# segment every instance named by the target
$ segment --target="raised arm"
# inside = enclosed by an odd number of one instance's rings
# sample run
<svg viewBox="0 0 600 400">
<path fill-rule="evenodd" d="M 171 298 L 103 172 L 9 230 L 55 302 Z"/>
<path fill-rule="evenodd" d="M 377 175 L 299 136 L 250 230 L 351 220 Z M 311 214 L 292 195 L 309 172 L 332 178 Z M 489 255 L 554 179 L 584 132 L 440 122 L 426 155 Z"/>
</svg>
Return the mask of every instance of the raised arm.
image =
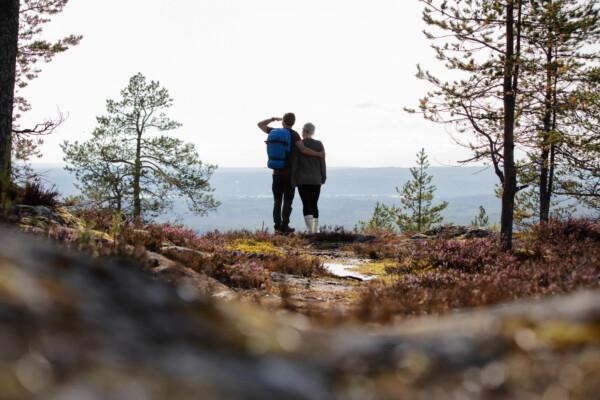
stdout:
<svg viewBox="0 0 600 400">
<path fill-rule="evenodd" d="M 273 117 L 262 121 L 258 123 L 258 126 L 263 132 L 268 133 L 269 133 L 269 124 L 276 121 L 280 121 L 282 120 L 281 118 Z"/>
<path fill-rule="evenodd" d="M 324 151 L 318 152 L 315 151 L 305 146 L 303 142 L 299 141 L 295 143 L 299 151 L 305 155 L 310 156 L 319 157 L 317 158 L 325 159 L 326 156 Z"/>
</svg>

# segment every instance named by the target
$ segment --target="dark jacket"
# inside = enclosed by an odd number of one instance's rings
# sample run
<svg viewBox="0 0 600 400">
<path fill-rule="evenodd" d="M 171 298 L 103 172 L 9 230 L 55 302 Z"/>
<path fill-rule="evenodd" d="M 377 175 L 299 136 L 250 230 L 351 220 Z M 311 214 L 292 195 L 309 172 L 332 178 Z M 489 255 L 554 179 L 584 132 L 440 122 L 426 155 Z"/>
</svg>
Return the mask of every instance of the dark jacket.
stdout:
<svg viewBox="0 0 600 400">
<path fill-rule="evenodd" d="M 325 160 L 317 157 L 307 156 L 298 151 L 294 155 L 292 159 L 292 184 L 294 187 L 300 185 L 322 185 L 326 179 L 326 165 Z M 303 142 L 305 146 L 317 152 L 324 151 L 324 147 L 321 141 L 310 139 L 304 139 Z"/>
</svg>

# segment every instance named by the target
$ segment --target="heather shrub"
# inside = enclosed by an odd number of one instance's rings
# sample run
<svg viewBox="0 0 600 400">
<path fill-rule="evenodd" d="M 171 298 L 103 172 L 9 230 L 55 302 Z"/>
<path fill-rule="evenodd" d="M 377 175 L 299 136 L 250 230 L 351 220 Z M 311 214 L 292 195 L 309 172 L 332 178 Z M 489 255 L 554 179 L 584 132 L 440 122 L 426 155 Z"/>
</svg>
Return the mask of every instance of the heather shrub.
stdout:
<svg viewBox="0 0 600 400">
<path fill-rule="evenodd" d="M 600 224 L 586 219 L 571 219 L 573 220 L 561 221 L 554 220 L 534 226 L 530 230 L 533 239 L 540 241 L 549 241 L 555 243 L 566 239 L 571 240 L 581 241 L 585 240 L 600 241 Z"/>
<path fill-rule="evenodd" d="M 463 240 L 448 240 L 440 239 L 422 242 L 408 248 L 402 256 L 402 263 L 408 270 L 420 270 L 428 267 L 433 268 L 456 269 L 467 272 L 481 272 L 488 266 L 497 266 L 505 268 L 516 265 L 517 261 L 515 256 L 502 250 L 499 242 L 493 238 L 481 238 L 483 239 Z"/>
<path fill-rule="evenodd" d="M 133 225 L 127 225 L 122 228 L 119 239 L 125 243 L 137 247 L 142 247 L 153 252 L 159 252 L 166 240 L 166 237 L 161 226 L 151 224 L 145 226 L 142 228 L 137 228 Z"/>
<path fill-rule="evenodd" d="M 113 210 L 104 209 L 92 206 L 78 206 L 69 210 L 74 216 L 86 222 L 84 223 L 93 229 L 105 232 L 110 232 L 114 222 L 113 218 L 114 214 Z"/>
<path fill-rule="evenodd" d="M 186 267 L 211 277 L 230 287 L 246 289 L 268 289 L 271 285 L 271 281 L 269 271 L 261 261 L 257 260 L 253 260 L 243 256 L 236 256 L 225 253 L 219 253 L 206 257 L 194 251 L 179 251 L 172 249 L 161 253 L 168 258 L 178 262 Z"/>
<path fill-rule="evenodd" d="M 244 261 L 233 265 L 223 265 L 213 271 L 213 276 L 221 282 L 227 285 L 244 289 L 269 289 L 271 285 L 271 281 L 269 272 L 262 263 L 255 261 Z"/>
<path fill-rule="evenodd" d="M 570 292 L 578 289 L 597 288 L 600 274 L 600 248 L 595 237 L 597 226 L 585 221 L 550 222 L 525 231 L 522 239 L 515 241 L 516 250 L 512 253 L 503 252 L 496 241 L 488 238 L 463 241 L 453 241 L 435 240 L 422 243 L 405 250 L 400 259 L 401 267 L 389 271 L 394 275 L 390 283 L 378 282 L 370 284 L 363 292 L 356 311 L 358 317 L 371 320 L 386 320 L 396 315 L 411 315 L 441 313 L 460 308 L 484 306 L 529 297 L 537 297 Z"/>
<path fill-rule="evenodd" d="M 296 235 L 273 235 L 264 230 L 251 231 L 247 230 L 239 230 L 235 231 L 231 231 L 221 234 L 217 232 L 215 234 L 221 236 L 228 244 L 240 240 L 250 240 L 258 242 L 267 242 L 276 247 L 287 248 L 297 248 L 305 246 L 307 244 L 303 237 Z"/>
<path fill-rule="evenodd" d="M 347 248 L 359 257 L 372 259 L 373 260 L 379 260 L 395 258 L 399 255 L 398 244 L 399 236 L 395 235 L 388 235 L 377 236 L 375 240 L 359 243 L 353 243 Z"/>
<path fill-rule="evenodd" d="M 318 257 L 293 254 L 295 255 L 289 255 L 278 257 L 273 260 L 266 261 L 266 265 L 268 269 L 275 272 L 279 272 L 287 274 L 297 275 L 305 277 L 310 277 L 323 276 L 327 274 L 327 271 Z"/>
<path fill-rule="evenodd" d="M 48 237 L 53 240 L 61 242 L 72 243 L 77 242 L 79 238 L 77 232 L 70 228 L 61 227 L 60 225 L 55 227 L 51 227 L 48 232 Z"/>
<path fill-rule="evenodd" d="M 351 243 L 356 242 L 358 238 L 362 238 L 365 236 L 352 232 L 348 232 L 342 227 L 336 227 L 332 228 L 328 227 L 323 227 L 318 233 L 309 235 L 307 237 L 311 243 L 319 244 L 322 243 Z"/>
<path fill-rule="evenodd" d="M 183 247 L 194 248 L 198 245 L 199 236 L 194 230 L 179 224 L 166 223 L 158 225 L 158 229 L 161 229 L 165 239 L 174 245 Z"/>
</svg>

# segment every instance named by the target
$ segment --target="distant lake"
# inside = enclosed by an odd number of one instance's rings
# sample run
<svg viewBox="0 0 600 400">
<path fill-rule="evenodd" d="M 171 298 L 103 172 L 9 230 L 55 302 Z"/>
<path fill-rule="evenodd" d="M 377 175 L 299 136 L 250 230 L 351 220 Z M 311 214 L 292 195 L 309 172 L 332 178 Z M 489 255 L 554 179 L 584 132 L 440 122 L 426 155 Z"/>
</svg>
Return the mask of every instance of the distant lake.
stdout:
<svg viewBox="0 0 600 400">
<path fill-rule="evenodd" d="M 172 210 L 162 216 L 160 220 L 177 220 L 192 228 L 202 232 L 214 230 L 247 229 L 257 229 L 263 226 L 272 228 L 271 171 L 265 168 L 220 168 L 213 176 L 211 184 L 215 190 L 214 195 L 222 204 L 218 210 L 206 217 L 198 217 L 187 212 L 184 201 L 176 201 Z M 353 228 L 359 220 L 369 219 L 375 205 L 379 201 L 388 204 L 399 204 L 399 196 L 395 189 L 411 178 L 408 168 L 329 168 L 327 184 L 323 188 L 320 204 L 321 224 Z M 483 204 L 490 217 L 490 222 L 498 222 L 500 214 L 500 201 L 494 196 L 494 188 L 498 180 L 492 170 L 479 167 L 431 167 L 428 172 L 434 176 L 433 183 L 437 188 L 434 202 L 449 201 L 449 206 L 444 212 L 445 221 L 457 224 L 468 224 L 478 212 L 478 207 Z M 60 192 L 66 195 L 77 194 L 74 177 L 57 165 L 35 165 L 36 170 L 41 173 L 47 185 L 55 184 Z M 297 228 L 304 228 L 300 197 L 296 195 L 291 224 Z"/>
</svg>

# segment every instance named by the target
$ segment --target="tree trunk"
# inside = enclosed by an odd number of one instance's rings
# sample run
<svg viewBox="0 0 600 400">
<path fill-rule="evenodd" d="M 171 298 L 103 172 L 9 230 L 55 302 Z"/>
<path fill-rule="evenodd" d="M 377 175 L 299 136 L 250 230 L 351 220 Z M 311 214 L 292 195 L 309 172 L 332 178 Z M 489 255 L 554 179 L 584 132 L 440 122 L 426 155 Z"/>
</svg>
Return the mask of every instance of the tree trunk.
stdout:
<svg viewBox="0 0 600 400">
<path fill-rule="evenodd" d="M 0 201 L 1 199 L 0 207 L 5 203 L 5 195 L 10 182 L 11 174 L 12 136 L 13 110 L 16 69 L 16 61 L 18 45 L 19 18 L 20 0 L 0 0 Z"/>
<path fill-rule="evenodd" d="M 137 225 L 141 220 L 141 214 L 142 210 L 141 203 L 141 190 L 140 186 L 141 176 L 141 138 L 142 132 L 138 131 L 136 145 L 136 153 L 134 165 L 133 182 L 133 191 L 134 209 L 133 213 L 134 221 Z"/>
<path fill-rule="evenodd" d="M 421 163 L 420 169 L 419 184 L 418 206 L 417 218 L 418 232 L 422 232 L 423 227 L 422 224 L 423 220 L 422 216 L 422 212 L 423 194 L 422 196 L 423 188 L 423 167 Z M 422 164 L 422 160 L 420 161 Z"/>
<path fill-rule="evenodd" d="M 554 157 L 551 157 L 551 150 L 553 147 L 553 121 L 555 92 L 555 87 L 554 82 L 556 78 L 556 72 L 553 67 L 554 57 L 554 47 L 552 43 L 548 42 L 546 50 L 546 66 L 545 64 L 546 73 L 543 126 L 541 141 L 540 168 L 540 178 L 539 182 L 540 188 L 540 207 L 539 214 L 540 222 L 548 222 L 550 213 L 552 190 L 552 186 L 554 166 Z M 553 34 L 553 25 L 551 24 L 546 31 L 549 39 Z M 550 7 L 553 2 L 552 0 L 547 1 Z"/>
<path fill-rule="evenodd" d="M 519 54 L 519 45 L 515 55 L 515 37 L 514 33 L 515 25 L 515 21 L 514 14 L 515 8 L 513 0 L 507 0 L 506 13 L 506 53 L 503 90 L 504 98 L 504 147 L 503 151 L 504 161 L 504 177 L 502 199 L 501 224 L 501 234 L 503 247 L 506 251 L 512 249 L 513 218 L 516 189 L 516 170 L 514 156 L 514 136 L 516 97 L 518 70 L 515 60 Z M 519 36 L 517 36 L 517 43 L 519 43 Z"/>
<path fill-rule="evenodd" d="M 553 75 L 551 70 L 552 58 L 552 48 L 550 48 L 547 55 L 544 111 L 543 128 L 541 135 L 540 171 L 539 189 L 540 199 L 540 207 L 539 214 L 540 222 L 547 222 L 549 218 L 551 195 L 549 188 L 550 184 L 550 149 L 552 145 L 552 134 L 551 130 L 553 105 L 552 104 L 553 97 L 552 95 L 553 87 L 552 83 L 553 79 Z"/>
</svg>

